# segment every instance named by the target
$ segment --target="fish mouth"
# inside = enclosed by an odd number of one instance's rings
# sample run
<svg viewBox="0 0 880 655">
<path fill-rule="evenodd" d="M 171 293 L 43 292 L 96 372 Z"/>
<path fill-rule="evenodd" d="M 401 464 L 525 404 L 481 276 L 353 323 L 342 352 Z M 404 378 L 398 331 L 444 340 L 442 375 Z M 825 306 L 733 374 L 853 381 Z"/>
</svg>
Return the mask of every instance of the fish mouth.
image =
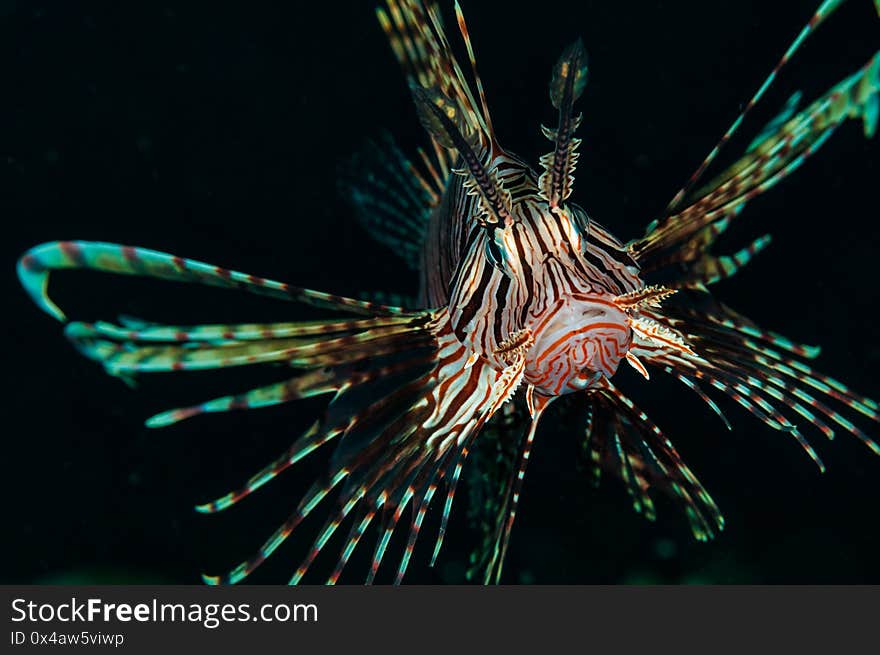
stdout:
<svg viewBox="0 0 880 655">
<path fill-rule="evenodd" d="M 526 380 L 542 392 L 557 395 L 582 390 L 598 382 L 599 378 L 613 376 L 629 349 L 632 338 L 628 315 L 609 298 L 597 295 L 577 294 L 557 302 L 534 324 L 531 334 L 532 340 L 526 368 Z"/>
</svg>

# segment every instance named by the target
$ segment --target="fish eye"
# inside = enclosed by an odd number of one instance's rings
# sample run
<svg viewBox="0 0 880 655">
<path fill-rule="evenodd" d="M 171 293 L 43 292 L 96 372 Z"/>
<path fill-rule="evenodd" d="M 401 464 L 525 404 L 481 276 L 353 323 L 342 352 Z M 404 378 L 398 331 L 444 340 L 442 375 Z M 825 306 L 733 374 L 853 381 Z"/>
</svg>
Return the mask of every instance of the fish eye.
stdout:
<svg viewBox="0 0 880 655">
<path fill-rule="evenodd" d="M 493 227 L 487 230 L 486 235 L 485 255 L 487 259 L 492 265 L 503 273 L 508 274 L 508 268 L 507 264 L 509 257 L 509 252 L 504 239 L 505 228 Z"/>
<path fill-rule="evenodd" d="M 503 268 L 504 257 L 501 248 L 496 240 L 491 236 L 487 239 L 486 250 L 486 254 L 489 261 L 497 268 Z"/>
</svg>

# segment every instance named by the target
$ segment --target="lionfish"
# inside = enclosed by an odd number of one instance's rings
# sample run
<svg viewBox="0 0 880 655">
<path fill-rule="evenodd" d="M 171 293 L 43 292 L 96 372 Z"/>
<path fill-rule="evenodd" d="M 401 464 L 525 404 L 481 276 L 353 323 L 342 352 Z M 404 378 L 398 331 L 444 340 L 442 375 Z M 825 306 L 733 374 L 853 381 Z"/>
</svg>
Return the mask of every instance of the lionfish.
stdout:
<svg viewBox="0 0 880 655">
<path fill-rule="evenodd" d="M 553 69 L 548 90 L 559 124 L 541 130 L 552 145 L 537 171 L 498 143 L 465 21 L 457 1 L 453 9 L 469 64 L 464 70 L 450 45 L 437 4 L 413 0 L 389 0 L 376 14 L 410 86 L 417 113 L 431 144 L 412 162 L 390 141 L 374 152 L 372 169 L 351 176 L 348 191 L 368 231 L 402 256 L 420 276 L 419 298 L 406 307 L 324 293 L 147 249 L 100 242 L 62 241 L 35 246 L 20 259 L 17 275 L 39 308 L 64 323 L 68 318 L 47 294 L 48 273 L 57 269 L 87 269 L 237 289 L 349 315 L 333 320 L 176 326 L 133 320 L 66 323 L 65 335 L 83 355 L 102 364 L 108 374 L 129 380 L 139 374 L 203 370 L 276 363 L 294 370 L 288 380 L 157 414 L 145 422 L 155 429 L 203 414 L 264 407 L 330 394 L 326 410 L 285 452 L 237 489 L 195 509 L 210 514 L 234 505 L 322 446 L 335 443 L 326 471 L 255 555 L 222 576 L 204 576 L 206 583 L 239 583 L 255 570 L 335 491 L 336 503 L 290 583 L 298 583 L 343 523 L 350 527 L 328 582 L 335 584 L 371 523 L 379 528 L 367 582 L 373 582 L 392 536 L 407 510 L 408 536 L 394 579 L 402 581 L 428 510 L 439 490 L 441 511 L 431 564 L 441 548 L 458 482 L 471 454 L 489 481 L 481 543 L 471 558 L 470 578 L 499 581 L 537 426 L 548 406 L 563 396 L 585 416 L 583 447 L 596 480 L 603 472 L 621 479 L 636 510 L 654 519 L 653 491 L 665 494 L 683 508 L 695 538 L 708 541 L 725 525 L 720 510 L 662 431 L 612 380 L 624 360 L 646 379 L 657 370 L 681 382 L 730 426 L 708 389 L 727 396 L 769 427 L 791 435 L 823 471 L 821 459 L 793 421 L 801 419 L 830 439 L 841 428 L 880 455 L 880 446 L 838 409 L 880 422 L 880 406 L 806 364 L 820 352 L 762 328 L 712 297 L 711 284 L 733 276 L 770 242 L 766 235 L 733 254 L 715 254 L 713 245 L 752 199 L 776 185 L 819 149 L 846 119 L 862 119 L 866 138 L 875 134 L 880 104 L 880 53 L 803 109 L 796 94 L 736 161 L 705 185 L 696 184 L 798 48 L 844 1 L 825 0 L 723 137 L 644 235 L 624 244 L 571 200 L 580 139 L 574 136 L 583 116 L 573 110 L 588 81 L 587 59 L 580 39 L 566 48 Z"/>
</svg>

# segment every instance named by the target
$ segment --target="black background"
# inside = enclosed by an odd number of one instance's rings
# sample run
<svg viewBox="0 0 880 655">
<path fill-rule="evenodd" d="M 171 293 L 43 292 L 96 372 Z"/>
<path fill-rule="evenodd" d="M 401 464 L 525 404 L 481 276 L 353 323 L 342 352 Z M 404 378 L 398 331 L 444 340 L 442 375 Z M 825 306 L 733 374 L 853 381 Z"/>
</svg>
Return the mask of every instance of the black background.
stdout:
<svg viewBox="0 0 880 655">
<path fill-rule="evenodd" d="M 415 276 L 362 230 L 335 191 L 336 168 L 369 137 L 391 128 L 407 152 L 423 141 L 405 86 L 373 14 L 373 2 L 256 3 L 32 2 L 0 1 L 0 180 L 3 218 L 5 397 L 3 432 L 4 534 L 0 580 L 7 582 L 196 582 L 200 571 L 221 572 L 249 556 L 288 514 L 322 462 L 319 455 L 221 516 L 199 516 L 191 506 L 226 493 L 283 450 L 321 406 L 315 403 L 198 419 L 160 432 L 145 429 L 142 419 L 157 411 L 255 385 L 280 373 L 270 370 L 144 379 L 136 393 L 75 354 L 52 321 L 37 311 L 17 286 L 13 263 L 26 248 L 42 241 L 73 238 L 114 241 L 151 247 L 313 288 L 353 295 L 365 290 L 415 291 Z M 725 512 L 728 529 L 710 545 L 694 543 L 679 510 L 660 499 L 658 522 L 650 525 L 631 511 L 624 490 L 612 480 L 593 492 L 574 462 L 579 435 L 549 419 L 538 435 L 505 571 L 507 582 L 795 582 L 880 582 L 877 481 L 880 461 L 845 433 L 833 445 L 810 433 L 830 470 L 822 476 L 793 440 L 766 428 L 730 402 L 720 401 L 737 428 L 729 434 L 692 393 L 658 378 L 646 385 L 623 370 L 627 390 L 667 433 Z M 591 57 L 591 80 L 582 101 L 584 142 L 574 198 L 623 240 L 639 235 L 709 150 L 819 3 L 806 1 L 628 2 L 547 0 L 537 3 L 470 0 L 464 5 L 500 141 L 533 162 L 548 148 L 537 126 L 555 120 L 545 91 L 551 67 L 564 45 L 581 34 Z M 769 230 L 776 239 L 769 249 L 716 293 L 767 328 L 825 348 L 817 366 L 870 396 L 879 397 L 876 309 L 878 149 L 849 123 L 795 177 L 748 207 L 727 246 L 732 249 Z M 111 318 L 120 312 L 171 323 L 287 319 L 310 315 L 282 303 L 215 290 L 81 273 L 53 277 L 53 294 L 74 318 Z M 863 64 L 880 44 L 880 21 L 868 0 L 852 0 L 820 30 L 728 151 L 728 162 L 798 87 L 811 99 Z M 407 577 L 408 582 L 460 582 L 471 541 L 461 490 L 439 565 L 427 568 L 436 520 L 429 520 Z M 310 523 L 250 579 L 255 582 L 285 581 L 310 545 L 317 525 Z M 360 582 L 372 545 L 366 544 L 342 580 Z M 332 566 L 338 546 L 333 542 L 309 579 L 320 582 Z M 388 563 L 378 578 L 386 582 L 394 567 Z"/>
</svg>

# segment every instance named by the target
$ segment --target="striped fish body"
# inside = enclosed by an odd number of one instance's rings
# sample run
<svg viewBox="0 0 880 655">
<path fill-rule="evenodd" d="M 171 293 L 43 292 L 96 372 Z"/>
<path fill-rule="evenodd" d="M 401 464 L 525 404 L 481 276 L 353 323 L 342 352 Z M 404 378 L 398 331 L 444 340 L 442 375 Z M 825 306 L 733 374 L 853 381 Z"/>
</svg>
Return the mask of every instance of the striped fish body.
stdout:
<svg viewBox="0 0 880 655">
<path fill-rule="evenodd" d="M 420 278 L 420 294 L 414 303 L 369 302 L 303 288 L 153 250 L 98 242 L 51 242 L 31 248 L 18 263 L 21 284 L 43 311 L 66 324 L 65 335 L 82 354 L 127 381 L 142 374 L 281 364 L 291 369 L 287 380 L 167 411 L 147 419 L 148 427 L 164 427 L 205 414 L 279 405 L 317 396 L 329 397 L 326 411 L 285 451 L 237 488 L 196 508 L 200 513 L 217 513 L 239 502 L 318 449 L 333 448 L 327 470 L 253 556 L 221 575 L 203 576 L 208 583 L 240 583 L 284 544 L 304 520 L 336 498 L 308 553 L 289 580 L 300 582 L 343 525 L 347 532 L 328 582 L 334 584 L 372 525 L 377 531 L 367 582 L 374 581 L 395 531 L 403 523 L 409 531 L 393 580 L 402 581 L 430 507 L 440 507 L 431 563 L 439 556 L 459 480 L 471 457 L 481 467 L 472 478 L 483 499 L 472 513 L 482 535 L 468 574 L 487 583 L 500 579 L 534 438 L 544 410 L 564 395 L 585 420 L 582 448 L 596 482 L 604 474 L 621 480 L 637 511 L 653 519 L 655 491 L 680 504 L 696 539 L 707 540 L 724 527 L 720 510 L 659 427 L 616 386 L 616 372 L 624 359 L 648 380 L 651 371 L 673 376 L 731 425 L 709 393 L 724 394 L 767 426 L 796 440 L 821 469 L 825 465 L 796 422 L 830 437 L 842 429 L 880 455 L 880 447 L 849 417 L 880 423 L 880 405 L 806 364 L 820 352 L 763 329 L 714 298 L 710 285 L 733 275 L 770 242 L 765 235 L 732 255 L 715 254 L 713 244 L 753 199 L 795 171 L 847 120 L 862 120 L 866 137 L 875 134 L 880 93 L 880 53 L 802 110 L 794 97 L 740 158 L 703 187 L 696 183 L 794 52 L 843 2 L 825 0 L 719 144 L 643 236 L 623 244 L 572 201 L 581 117 L 573 109 L 589 78 L 586 55 L 579 41 L 566 48 L 550 75 L 550 101 L 559 114 L 556 127 L 542 129 L 552 146 L 535 170 L 500 145 L 491 120 L 466 23 L 457 2 L 454 12 L 470 65 L 470 81 L 453 53 L 438 6 L 418 0 L 389 0 L 377 15 L 412 89 L 416 110 L 431 142 L 414 165 L 391 141 L 372 149 L 370 170 L 350 173 L 345 187 L 370 234 L 399 253 Z M 344 314 L 340 319 L 266 324 L 163 325 L 134 320 L 71 322 L 47 294 L 50 272 L 72 267 L 235 289 Z"/>
<path fill-rule="evenodd" d="M 492 159 L 489 172 L 511 195 L 510 223 L 490 231 L 481 228 L 477 219 L 481 210 L 479 200 L 466 192 L 464 176 L 451 175 L 438 205 L 429 213 L 427 235 L 423 245 L 422 297 L 428 306 L 448 306 L 454 333 L 476 355 L 500 370 L 510 366 L 520 353 L 525 357 L 525 380 L 543 395 L 556 396 L 597 384 L 600 377 L 612 377 L 631 342 L 628 314 L 614 303 L 616 297 L 645 287 L 638 275 L 638 266 L 622 244 L 576 205 L 551 208 L 538 189 L 538 175 L 519 159 L 505 154 Z M 448 253 L 444 265 L 437 265 L 437 253 Z"/>
</svg>

